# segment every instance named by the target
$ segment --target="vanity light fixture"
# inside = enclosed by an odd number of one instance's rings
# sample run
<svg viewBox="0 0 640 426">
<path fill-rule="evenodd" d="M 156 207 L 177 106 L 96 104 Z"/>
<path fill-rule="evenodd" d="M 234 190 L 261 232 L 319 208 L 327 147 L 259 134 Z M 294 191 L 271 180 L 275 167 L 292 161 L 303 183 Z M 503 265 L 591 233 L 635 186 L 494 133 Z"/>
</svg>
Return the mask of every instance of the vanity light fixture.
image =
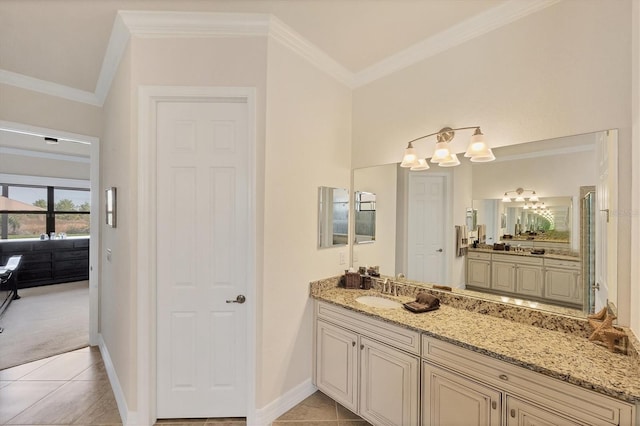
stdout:
<svg viewBox="0 0 640 426">
<path fill-rule="evenodd" d="M 513 201 L 518 202 L 523 202 L 528 201 L 534 203 L 540 201 L 535 191 L 536 190 L 528 189 L 518 188 L 511 191 L 506 191 L 502 200 L 504 203 Z M 515 194 L 510 196 L 509 194 Z"/>
<path fill-rule="evenodd" d="M 455 137 L 455 131 L 475 129 L 471 137 L 469 145 L 464 155 L 472 162 L 487 162 L 495 160 L 492 150 L 488 147 L 483 134 L 479 126 L 454 128 L 444 127 L 440 131 L 416 138 L 408 142 L 403 159 L 400 165 L 413 171 L 424 170 L 429 168 L 426 159 L 418 158 L 418 155 L 412 143 L 435 135 L 437 141 L 433 155 L 431 158 L 431 163 L 437 164 L 441 167 L 451 167 L 459 165 L 460 163 L 455 152 L 451 151 L 449 143 Z"/>
</svg>

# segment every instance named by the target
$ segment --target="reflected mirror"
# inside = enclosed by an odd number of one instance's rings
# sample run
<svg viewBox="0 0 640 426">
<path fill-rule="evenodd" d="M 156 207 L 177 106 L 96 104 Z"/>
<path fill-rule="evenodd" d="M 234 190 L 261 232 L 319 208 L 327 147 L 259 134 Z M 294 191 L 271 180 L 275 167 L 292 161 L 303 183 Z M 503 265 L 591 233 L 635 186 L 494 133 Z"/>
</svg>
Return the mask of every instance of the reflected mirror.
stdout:
<svg viewBox="0 0 640 426">
<path fill-rule="evenodd" d="M 617 190 L 617 130 L 606 131 L 494 148 L 497 160 L 489 163 L 472 163 L 463 158 L 461 166 L 446 169 L 436 167 L 420 172 L 410 172 L 395 163 L 353 170 L 353 187 L 377 194 L 376 213 L 378 217 L 375 250 L 370 250 L 365 246 L 353 246 L 352 262 L 354 267 L 362 265 L 379 265 L 381 275 L 394 276 L 402 272 L 411 281 L 409 236 L 416 234 L 411 224 L 430 222 L 411 220 L 411 183 L 416 176 L 447 175 L 451 185 L 445 185 L 445 218 L 442 223 L 426 223 L 427 230 L 444 229 L 446 243 L 436 249 L 447 269 L 441 284 L 450 285 L 457 291 L 480 297 L 581 316 L 610 302 L 616 303 L 617 292 L 616 283 L 617 266 L 611 256 L 600 256 L 596 254 L 616 247 L 617 225 L 613 217 L 609 223 L 603 211 L 616 208 Z M 500 261 L 500 256 L 513 256 L 517 248 L 523 250 L 540 267 L 532 273 L 543 284 L 532 290 L 533 294 L 519 293 L 518 281 L 510 281 L 515 269 L 501 269 L 493 264 L 484 264 L 482 273 L 487 275 L 489 288 L 468 285 L 474 271 L 468 266 L 470 253 L 483 253 Z M 456 248 L 454 225 L 467 225 L 469 243 L 479 239 L 479 232 L 486 234 L 485 245 L 475 249 L 470 245 L 468 253 L 461 256 Z M 535 207 L 529 202 L 503 201 L 505 193 L 520 188 L 533 188 L 538 196 Z M 584 210 L 581 189 L 587 186 L 597 187 L 590 195 L 596 198 L 591 209 Z M 508 276 L 505 289 L 490 288 L 492 280 Z M 598 232 L 588 231 L 596 237 L 583 238 L 589 222 L 598 228 Z M 533 256 L 530 249 L 545 250 L 545 255 Z M 594 240 L 586 250 L 584 241 Z M 581 218 L 587 210 L 593 217 Z M 562 259 L 576 263 L 563 265 Z M 594 292 L 596 281 L 601 289 Z M 507 253 L 503 246 L 509 246 L 511 252 Z M 545 299 L 550 291 L 552 299 Z M 615 173 L 606 173 L 608 167 Z M 595 264 L 599 256 L 601 264 Z"/>
<path fill-rule="evenodd" d="M 348 227 L 349 193 L 345 188 L 319 187 L 318 194 L 318 248 L 327 248 L 346 245 L 348 242 Z"/>
<path fill-rule="evenodd" d="M 498 199 L 473 200 L 473 208 L 477 215 L 477 223 L 484 224 L 486 231 L 486 239 L 485 243 L 490 244 L 502 242 L 513 246 L 564 249 L 569 250 L 573 248 L 578 251 L 579 224 L 573 220 L 573 196 L 563 197 L 541 197 L 538 201 L 530 202 L 505 201 Z M 576 236 L 575 241 L 571 238 Z M 474 231 L 475 227 L 470 229 Z"/>
<path fill-rule="evenodd" d="M 355 237 L 354 242 L 357 244 L 366 244 L 375 242 L 376 212 L 376 194 L 368 192 L 356 191 L 355 194 L 355 215 L 354 219 L 355 227 Z"/>
</svg>

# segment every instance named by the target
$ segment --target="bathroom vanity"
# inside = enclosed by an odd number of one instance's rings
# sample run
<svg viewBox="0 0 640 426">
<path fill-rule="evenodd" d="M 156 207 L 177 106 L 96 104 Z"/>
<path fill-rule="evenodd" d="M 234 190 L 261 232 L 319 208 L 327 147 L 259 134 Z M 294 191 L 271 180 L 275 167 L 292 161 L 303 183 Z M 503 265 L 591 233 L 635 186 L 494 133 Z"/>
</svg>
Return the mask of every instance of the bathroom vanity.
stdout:
<svg viewBox="0 0 640 426">
<path fill-rule="evenodd" d="M 447 294 L 429 290 L 434 294 L 441 294 L 443 303 L 437 311 L 416 315 L 402 308 L 379 308 L 358 302 L 357 298 L 365 294 L 407 302 L 415 299 L 415 293 L 425 289 L 398 283 L 398 297 L 381 294 L 377 283 L 371 291 L 351 290 L 337 287 L 337 281 L 323 280 L 311 284 L 311 295 L 315 300 L 315 337 L 314 382 L 320 390 L 374 425 L 438 425 L 455 424 L 500 425 L 639 425 L 637 403 L 640 399 L 640 378 L 637 352 L 631 347 L 628 355 L 614 353 L 588 340 L 589 330 L 581 319 L 529 318 L 523 309 L 521 319 L 512 311 L 507 314 L 512 320 L 475 312 L 472 300 L 454 308 Z M 478 311 L 488 311 L 484 305 Z"/>
<path fill-rule="evenodd" d="M 478 250 L 470 249 L 467 255 L 467 288 L 533 300 L 560 304 L 582 310 L 584 301 L 583 286 L 581 275 L 581 260 L 577 257 L 554 255 L 537 255 L 485 250 Z"/>
</svg>

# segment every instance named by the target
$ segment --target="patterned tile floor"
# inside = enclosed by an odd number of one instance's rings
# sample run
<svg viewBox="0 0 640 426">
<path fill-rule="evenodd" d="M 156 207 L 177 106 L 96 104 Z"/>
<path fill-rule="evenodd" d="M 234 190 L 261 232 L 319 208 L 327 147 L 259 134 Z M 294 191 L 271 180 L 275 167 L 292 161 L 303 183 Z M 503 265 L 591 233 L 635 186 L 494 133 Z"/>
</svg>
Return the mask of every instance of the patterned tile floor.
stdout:
<svg viewBox="0 0 640 426">
<path fill-rule="evenodd" d="M 109 426 L 122 425 L 114 395 L 111 389 L 99 349 L 88 347 L 74 351 L 0 371 L 0 425 L 44 425 Z M 369 424 L 320 392 L 316 392 L 276 420 L 272 426 L 365 426 Z M 162 426 L 180 425 L 221 426 L 237 426 L 246 425 L 245 419 L 232 418 L 226 419 L 179 419 L 159 420 L 155 425 Z"/>
</svg>

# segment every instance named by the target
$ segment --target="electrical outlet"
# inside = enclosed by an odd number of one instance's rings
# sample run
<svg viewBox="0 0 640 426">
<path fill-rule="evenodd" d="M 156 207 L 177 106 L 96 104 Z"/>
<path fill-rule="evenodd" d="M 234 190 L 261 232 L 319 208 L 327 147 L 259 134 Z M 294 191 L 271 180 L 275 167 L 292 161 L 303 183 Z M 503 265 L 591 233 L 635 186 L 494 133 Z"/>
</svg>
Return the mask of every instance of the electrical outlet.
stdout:
<svg viewBox="0 0 640 426">
<path fill-rule="evenodd" d="M 340 252 L 339 255 L 339 263 L 340 265 L 344 265 L 346 262 L 346 256 L 344 252 Z"/>
<path fill-rule="evenodd" d="M 112 250 L 108 248 L 106 250 L 106 260 L 110 262 L 112 261 Z"/>
</svg>

